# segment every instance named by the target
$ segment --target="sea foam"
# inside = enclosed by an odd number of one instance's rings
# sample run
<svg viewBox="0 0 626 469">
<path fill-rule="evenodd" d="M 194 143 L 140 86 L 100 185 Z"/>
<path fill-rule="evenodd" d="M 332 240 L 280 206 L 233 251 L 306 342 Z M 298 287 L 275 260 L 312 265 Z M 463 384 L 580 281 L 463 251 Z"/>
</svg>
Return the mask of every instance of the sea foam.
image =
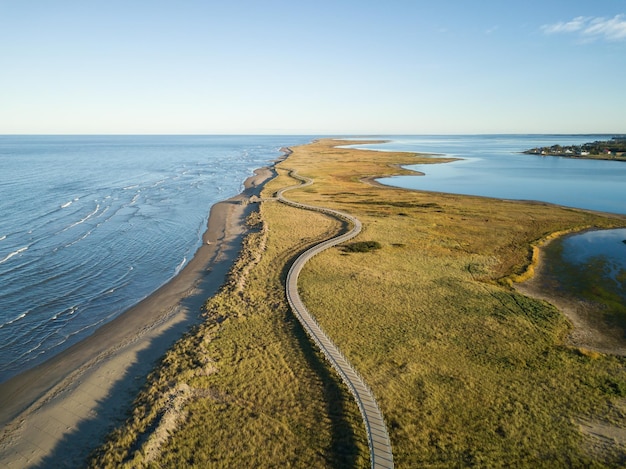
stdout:
<svg viewBox="0 0 626 469">
<path fill-rule="evenodd" d="M 187 261 L 187 259 L 188 258 L 184 257 L 180 264 L 176 267 L 174 275 L 178 275 L 178 274 L 182 269 L 185 265 Z"/>
<path fill-rule="evenodd" d="M 13 257 L 25 251 L 29 248 L 29 246 L 25 246 L 25 247 L 20 248 L 15 251 L 14 251 L 7 255 L 4 259 L 0 260 L 0 264 L 2 264 L 6 262 Z"/>
<path fill-rule="evenodd" d="M 43 361 L 44 357 L 54 355 L 141 300 L 184 268 L 200 244 L 211 205 L 240 191 L 242 182 L 249 174 L 249 168 L 266 165 L 278 156 L 280 147 L 306 143 L 310 137 L 277 136 L 150 136 L 64 137 L 0 136 L 0 165 L 12 186 L 0 185 L 0 277 L 3 281 L 0 296 L 0 382 Z M 29 151 L 37 155 L 26 173 L 16 153 Z M 72 165 L 59 164 L 71 157 Z M 31 308 L 24 317 L 24 304 Z M 98 161 L 98 170 L 94 171 L 94 161 Z"/>
</svg>

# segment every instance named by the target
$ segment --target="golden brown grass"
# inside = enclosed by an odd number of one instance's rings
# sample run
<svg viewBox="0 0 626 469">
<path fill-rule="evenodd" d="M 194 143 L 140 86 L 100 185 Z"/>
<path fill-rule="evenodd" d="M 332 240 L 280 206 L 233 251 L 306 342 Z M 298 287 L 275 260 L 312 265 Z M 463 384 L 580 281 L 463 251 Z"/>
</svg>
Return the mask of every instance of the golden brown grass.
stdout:
<svg viewBox="0 0 626 469">
<path fill-rule="evenodd" d="M 566 340 L 570 325 L 558 311 L 546 303 L 524 297 L 509 287 L 510 278 L 527 273 L 535 246 L 555 232 L 626 225 L 623 219 L 553 206 L 386 188 L 363 182 L 366 177 L 399 174 L 398 164 L 436 161 L 412 155 L 333 148 L 335 142 L 321 141 L 301 147 L 277 167 L 280 176 L 266 184 L 264 198 L 296 182 L 286 174 L 289 167 L 315 180 L 315 185 L 287 193 L 291 199 L 350 212 L 363 222 L 363 231 L 354 241 L 378 242 L 382 248 L 366 252 L 347 253 L 338 246 L 315 257 L 303 270 L 300 289 L 306 305 L 371 386 L 388 421 L 396 467 L 611 467 L 624 463 L 625 448 L 615 445 L 599 454 L 591 454 L 577 423 L 581 419 L 597 419 L 625 428 L 626 375 L 623 359 L 567 347 Z M 242 292 L 230 285 L 207 303 L 207 323 L 176 345 L 154 373 L 127 425 L 119 429 L 91 463 L 99 467 L 146 465 L 146 444 L 184 383 L 186 402 L 175 401 L 183 417 L 152 467 L 367 467 L 367 444 L 356 406 L 338 379 L 316 352 L 285 306 L 282 282 L 288 263 L 314 241 L 338 231 L 339 223 L 323 215 L 267 201 L 260 210 L 267 229 L 251 234 L 236 272 L 246 276 Z M 262 259 L 249 270 L 244 267 L 262 246 Z"/>
<path fill-rule="evenodd" d="M 570 323 L 550 305 L 524 297 L 508 287 L 509 278 L 531 273 L 534 247 L 555 234 L 592 227 L 624 226 L 624 220 L 554 206 L 365 186 L 361 181 L 363 176 L 389 172 L 400 157 L 406 163 L 406 155 L 332 149 L 322 142 L 298 149 L 285 164 L 316 180 L 313 186 L 288 195 L 297 200 L 347 211 L 363 221 L 364 231 L 355 241 L 378 241 L 383 249 L 358 255 L 336 248 L 314 258 L 301 274 L 301 290 L 306 304 L 372 387 L 388 420 L 397 467 L 504 466 L 547 467 L 602 465 L 598 455 L 588 455 L 575 419 L 581 416 L 601 416 L 625 427 L 623 399 L 626 394 L 626 377 L 623 358 L 581 353 L 565 345 Z M 619 464 L 626 448 L 604 458 L 607 465 Z"/>
<path fill-rule="evenodd" d="M 309 214 L 307 225 L 290 224 L 292 209 L 274 202 L 263 209 L 278 220 L 268 229 L 259 229 L 248 237 L 230 283 L 206 304 L 207 322 L 176 344 L 149 379 L 146 387 L 138 398 L 134 412 L 125 425 L 116 430 L 105 445 L 94 454 L 90 464 L 94 467 L 366 467 L 369 463 L 366 437 L 357 406 L 339 380 L 313 348 L 303 331 L 288 311 L 282 284 L 285 264 L 315 239 L 333 232 L 338 228 L 334 221 L 320 214 Z M 186 390 L 184 403 L 176 402 L 179 419 L 169 430 L 171 437 L 162 443 L 156 456 L 151 441 L 167 421 L 174 422 L 171 412 L 182 385 Z M 258 249 L 264 249 L 260 261 L 256 264 Z M 251 259 L 255 265 L 249 270 Z"/>
</svg>

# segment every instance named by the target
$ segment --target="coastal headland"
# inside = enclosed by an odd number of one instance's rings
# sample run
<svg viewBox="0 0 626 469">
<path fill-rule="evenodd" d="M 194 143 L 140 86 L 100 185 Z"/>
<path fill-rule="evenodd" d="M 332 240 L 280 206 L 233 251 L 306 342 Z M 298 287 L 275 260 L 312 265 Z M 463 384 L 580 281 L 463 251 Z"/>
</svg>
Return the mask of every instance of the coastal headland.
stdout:
<svg viewBox="0 0 626 469">
<path fill-rule="evenodd" d="M 573 341 L 574 324 L 553 304 L 524 295 L 514 288 L 515 282 L 532 278 L 537 263 L 536 247 L 556 233 L 626 226 L 625 217 L 560 207 L 554 205 L 398 189 L 374 183 L 377 177 L 411 173 L 400 165 L 442 163 L 448 160 L 405 153 L 381 152 L 340 148 L 356 142 L 325 139 L 291 149 L 288 158 L 275 166 L 276 176 L 262 187 L 259 212 L 250 211 L 246 223 L 248 233 L 226 283 L 204 303 L 203 321 L 169 349 L 145 382 L 140 375 L 134 389 L 144 384 L 127 418 L 91 456 L 89 467 L 182 467 L 192 465 L 200 467 L 369 467 L 368 443 L 359 410 L 346 387 L 311 342 L 288 307 L 283 287 L 291 263 L 307 248 L 346 229 L 342 222 L 328 215 L 278 203 L 274 197 L 280 189 L 297 184 L 293 171 L 314 183 L 288 193 L 291 201 L 346 212 L 362 221 L 362 231 L 351 243 L 327 249 L 307 262 L 299 277 L 300 295 L 307 308 L 371 388 L 384 415 L 397 467 L 503 466 L 534 467 L 617 467 L 626 461 L 626 370 L 624 357 Z M 53 466 L 84 441 L 81 430 L 87 429 L 119 394 L 109 387 L 88 414 L 51 445 L 46 457 L 35 464 Z M 56 431 L 45 412 L 55 410 L 52 399 L 33 409 L 34 420 L 16 420 L 4 439 L 15 446 L 40 429 Z M 69 413 L 67 408 L 55 415 L 56 422 Z"/>
<path fill-rule="evenodd" d="M 385 417 L 397 467 L 449 466 L 616 467 L 626 459 L 626 375 L 624 357 L 572 340 L 573 322 L 551 303 L 527 296 L 514 289 L 515 282 L 531 278 L 537 261 L 534 247 L 556 233 L 626 226 L 626 218 L 546 204 L 403 190 L 372 183 L 378 177 L 409 172 L 398 165 L 444 162 L 411 154 L 340 148 L 355 141 L 320 140 L 294 149 L 287 159 L 276 166 L 277 176 L 263 187 L 260 213 L 248 222 L 257 228 L 249 235 L 228 284 L 206 303 L 206 321 L 169 351 L 144 388 L 128 421 L 92 456 L 91 467 L 146 467 L 157 460 L 164 468 L 192 464 L 212 466 L 368 467 L 367 437 L 357 407 L 350 394 L 312 344 L 289 309 L 284 294 L 284 279 L 293 260 L 309 247 L 346 229 L 332 217 L 275 202 L 274 197 L 280 189 L 297 184 L 293 171 L 314 183 L 290 191 L 289 199 L 307 205 L 332 208 L 359 218 L 363 227 L 352 246 L 337 245 L 310 259 L 300 273 L 299 290 L 306 307 L 372 389 Z"/>
<path fill-rule="evenodd" d="M 540 147 L 529 149 L 522 153 L 528 154 L 546 156 L 558 156 L 572 158 L 597 159 L 621 161 L 626 161 L 626 137 L 622 136 L 620 137 L 614 137 L 609 140 L 600 140 L 580 145 L 555 145 L 548 147 Z"/>
</svg>

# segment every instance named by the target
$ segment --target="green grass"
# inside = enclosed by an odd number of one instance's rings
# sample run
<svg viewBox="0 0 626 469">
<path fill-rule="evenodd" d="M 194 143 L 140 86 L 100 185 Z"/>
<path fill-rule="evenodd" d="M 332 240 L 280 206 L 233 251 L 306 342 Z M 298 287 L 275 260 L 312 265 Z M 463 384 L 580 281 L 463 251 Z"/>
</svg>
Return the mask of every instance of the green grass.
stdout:
<svg viewBox="0 0 626 469">
<path fill-rule="evenodd" d="M 626 384 L 622 360 L 608 357 L 597 360 L 581 359 L 578 353 L 562 345 L 569 326 L 561 314 L 541 303 L 493 286 L 475 285 L 459 264 L 455 276 L 434 267 L 429 278 L 422 278 L 417 282 L 410 280 L 414 273 L 404 270 L 397 276 L 389 264 L 351 256 L 331 260 L 329 255 L 314 260 L 302 277 L 305 303 L 372 386 L 388 419 L 398 467 L 418 467 L 441 464 L 480 462 L 485 465 L 520 465 L 553 467 L 588 463 L 593 459 L 580 452 L 581 437 L 574 422 L 578 416 L 602 414 L 607 411 L 612 393 L 603 388 L 605 380 L 615 380 L 617 388 Z M 418 260 L 404 256 L 404 262 Z"/>
<path fill-rule="evenodd" d="M 304 302 L 372 387 L 388 420 L 397 467 L 437 467 L 464 466 L 493 467 L 574 467 L 619 465 L 625 453 L 601 456 L 589 453 L 577 422 L 581 418 L 602 418 L 626 427 L 621 391 L 626 379 L 623 358 L 581 353 L 565 344 L 571 326 L 563 315 L 548 304 L 525 297 L 508 288 L 507 278 L 525 273 L 533 259 L 533 245 L 555 232 L 577 230 L 590 226 L 623 226 L 625 221 L 552 206 L 368 187 L 350 174 L 350 163 L 337 156 L 326 164 L 307 165 L 316 149 L 305 147 L 308 152 L 285 163 L 317 181 L 306 194 L 289 193 L 290 198 L 347 211 L 362 220 L 365 229 L 358 239 L 377 241 L 383 248 L 365 255 L 347 254 L 340 246 L 315 257 L 301 273 L 301 289 Z M 361 161 L 370 155 L 355 152 L 353 157 L 364 174 L 377 173 Z M 395 156 L 380 153 L 381 164 Z M 330 187 L 342 189 L 334 195 Z"/>
<path fill-rule="evenodd" d="M 374 251 L 382 248 L 382 245 L 377 241 L 360 241 L 358 242 L 350 243 L 342 245 L 342 251 L 350 253 L 358 252 L 362 253 Z"/>
<path fill-rule="evenodd" d="M 370 464 L 366 437 L 357 406 L 336 375 L 315 350 L 286 305 L 282 283 L 286 263 L 317 237 L 336 230 L 334 221 L 318 214 L 311 214 L 308 226 L 289 228 L 285 234 L 281 223 L 289 224 L 289 208 L 276 203 L 265 206 L 264 211 L 280 211 L 282 222 L 249 236 L 243 257 L 234 269 L 231 282 L 206 304 L 206 322 L 183 339 L 169 352 L 149 379 L 147 386 L 137 400 L 133 416 L 110 436 L 109 442 L 95 453 L 90 464 L 95 467 L 366 467 Z M 161 442 L 155 459 L 150 460 L 150 440 L 163 423 L 177 389 L 189 389 L 183 404 L 177 410 L 180 421 L 169 430 L 170 437 Z M 247 268 L 259 249 L 265 250 L 261 259 L 251 270 Z M 241 273 L 248 275 L 241 283 Z"/>
<path fill-rule="evenodd" d="M 533 247 L 555 232 L 626 225 L 626 220 L 546 205 L 409 191 L 373 186 L 360 181 L 367 176 L 403 173 L 393 165 L 436 161 L 405 154 L 336 149 L 324 141 L 298 148 L 278 169 L 279 176 L 266 185 L 264 197 L 296 182 L 287 176 L 289 167 L 316 181 L 312 186 L 287 193 L 294 200 L 346 211 L 363 221 L 363 231 L 353 242 L 379 247 L 368 252 L 348 252 L 340 245 L 314 257 L 301 273 L 300 290 L 306 305 L 371 386 L 387 419 L 397 467 L 617 467 L 625 462 L 626 448 L 617 443 L 606 451 L 594 451 L 577 423 L 583 418 L 626 428 L 625 359 L 568 347 L 566 339 L 572 325 L 551 305 L 522 296 L 509 287 L 511 278 L 524 275 L 535 257 Z M 267 201 L 260 209 L 265 228 L 251 234 L 231 283 L 207 303 L 207 322 L 175 346 L 152 376 L 127 424 L 116 431 L 91 463 L 99 467 L 179 467 L 367 467 L 369 463 L 364 431 L 356 405 L 337 377 L 313 347 L 285 305 L 282 282 L 291 261 L 315 241 L 337 232 L 342 225 L 326 216 Z M 179 412 L 168 439 L 164 441 L 157 459 L 148 463 L 147 448 L 172 406 Z"/>
</svg>

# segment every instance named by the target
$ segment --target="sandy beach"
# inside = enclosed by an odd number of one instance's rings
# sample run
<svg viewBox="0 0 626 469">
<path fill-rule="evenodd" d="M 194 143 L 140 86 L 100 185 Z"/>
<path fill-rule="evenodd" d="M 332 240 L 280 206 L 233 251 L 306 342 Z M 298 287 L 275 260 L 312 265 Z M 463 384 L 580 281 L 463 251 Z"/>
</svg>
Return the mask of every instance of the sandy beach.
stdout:
<svg viewBox="0 0 626 469">
<path fill-rule="evenodd" d="M 271 168 L 261 168 L 247 179 L 243 193 L 212 206 L 202 246 L 179 274 L 142 301 L 109 323 L 100 328 L 91 336 L 42 364 L 0 384 L 0 463 L 6 468 L 47 467 L 80 467 L 88 455 L 117 423 L 124 420 L 139 389 L 161 355 L 193 325 L 201 321 L 201 305 L 219 289 L 238 254 L 245 231 L 245 219 L 254 206 L 242 203 L 253 195 L 258 195 L 263 185 L 274 173 Z"/>
</svg>

